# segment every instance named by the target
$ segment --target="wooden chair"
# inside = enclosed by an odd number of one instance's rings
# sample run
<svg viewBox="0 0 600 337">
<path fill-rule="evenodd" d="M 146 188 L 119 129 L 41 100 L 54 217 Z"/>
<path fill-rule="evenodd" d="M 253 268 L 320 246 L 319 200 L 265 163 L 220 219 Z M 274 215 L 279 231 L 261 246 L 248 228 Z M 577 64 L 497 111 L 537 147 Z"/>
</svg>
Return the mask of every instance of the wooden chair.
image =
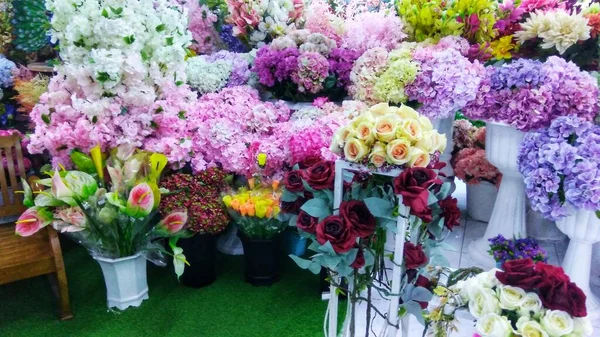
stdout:
<svg viewBox="0 0 600 337">
<path fill-rule="evenodd" d="M 0 202 L 0 285 L 37 276 L 48 275 L 54 294 L 58 297 L 59 303 L 60 319 L 65 320 L 73 317 L 70 306 L 67 281 L 59 239 L 55 230 L 49 226 L 29 237 L 22 237 L 15 235 L 15 220 L 27 209 L 23 204 L 22 195 L 14 192 L 23 189 L 17 177 L 26 178 L 21 147 L 21 141 L 18 135 L 0 137 L 0 150 L 2 159 L 7 161 L 8 175 L 0 161 L 0 184 L 2 195 Z M 32 188 L 36 189 L 35 183 L 36 177 L 29 178 Z"/>
</svg>

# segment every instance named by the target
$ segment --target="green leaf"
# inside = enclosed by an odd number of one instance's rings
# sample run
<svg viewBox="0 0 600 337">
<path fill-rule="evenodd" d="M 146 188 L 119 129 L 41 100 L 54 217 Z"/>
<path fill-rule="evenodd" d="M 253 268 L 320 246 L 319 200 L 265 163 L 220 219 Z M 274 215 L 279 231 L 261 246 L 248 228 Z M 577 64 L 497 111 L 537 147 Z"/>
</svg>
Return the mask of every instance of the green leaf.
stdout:
<svg viewBox="0 0 600 337">
<path fill-rule="evenodd" d="M 118 8 L 110 7 L 111 11 L 115 14 L 117 15 L 121 15 L 123 11 L 123 8 L 121 7 Z"/>
<path fill-rule="evenodd" d="M 166 38 L 166 43 L 169 47 L 170 46 L 174 44 L 174 39 L 173 37 L 170 37 Z"/>
<path fill-rule="evenodd" d="M 180 80 L 179 80 L 175 82 L 176 86 L 180 86 L 184 84 L 184 82 Z"/>
<path fill-rule="evenodd" d="M 288 222 L 288 226 L 292 227 L 296 227 L 296 226 L 298 215 L 292 215 L 289 220 Z"/>
<path fill-rule="evenodd" d="M 438 200 L 443 200 L 447 198 L 449 196 L 451 188 L 451 184 L 450 182 L 446 182 L 442 184 L 442 185 L 439 192 L 436 194 Z"/>
<path fill-rule="evenodd" d="M 157 33 L 158 31 L 159 33 L 165 30 L 166 29 L 166 25 L 165 24 L 161 24 L 157 26 L 156 27 L 155 29 Z"/>
<path fill-rule="evenodd" d="M 368 208 L 371 213 L 376 217 L 384 217 L 391 216 L 394 207 L 388 200 L 380 198 L 372 197 L 364 199 L 364 201 Z"/>
<path fill-rule="evenodd" d="M 41 117 L 44 123 L 48 124 L 48 126 L 51 122 L 50 116 L 45 114 L 42 114 Z"/>
<path fill-rule="evenodd" d="M 336 254 L 336 253 L 331 244 L 328 240 L 324 245 L 321 245 L 318 249 L 319 251 L 331 256 L 335 256 Z"/>
<path fill-rule="evenodd" d="M 101 15 L 106 18 L 108 18 L 109 15 L 107 10 L 105 9 L 103 9 Z"/>
<path fill-rule="evenodd" d="M 428 302 L 432 299 L 433 295 L 429 290 L 423 287 L 416 287 L 412 292 L 412 300 L 422 302 Z"/>
<path fill-rule="evenodd" d="M 284 189 L 282 194 L 281 201 L 286 202 L 294 202 L 298 199 L 298 195 L 285 189 Z"/>
<path fill-rule="evenodd" d="M 150 57 L 145 51 L 141 51 L 141 57 L 144 62 L 148 61 L 150 58 Z"/>
<path fill-rule="evenodd" d="M 302 269 L 308 269 L 310 265 L 311 265 L 313 261 L 309 260 L 303 259 L 295 255 L 291 254 L 288 256 Z"/>
<path fill-rule="evenodd" d="M 53 197 L 52 195 L 46 193 L 42 193 L 37 195 L 34 201 L 35 206 L 44 207 L 50 207 L 63 206 L 65 203 L 62 201 Z"/>
<path fill-rule="evenodd" d="M 135 36 L 133 35 L 129 35 L 131 36 L 127 36 L 123 38 L 125 42 L 126 43 L 130 45 L 134 43 L 135 41 Z"/>
<path fill-rule="evenodd" d="M 110 75 L 106 72 L 99 72 L 96 78 L 99 82 L 103 83 L 109 80 L 110 80 Z"/>
<path fill-rule="evenodd" d="M 180 111 L 178 114 L 178 118 L 184 120 L 186 119 L 186 112 L 184 111 Z"/>
<path fill-rule="evenodd" d="M 96 172 L 95 166 L 90 156 L 87 155 L 79 151 L 75 150 L 71 152 L 70 157 L 73 163 L 78 170 L 81 171 L 92 174 Z"/>
<path fill-rule="evenodd" d="M 178 279 L 184 272 L 186 261 L 187 263 L 186 258 L 184 254 L 183 253 L 183 249 L 179 247 L 172 247 L 173 253 L 173 262 L 175 274 L 177 275 Z"/>
<path fill-rule="evenodd" d="M 331 211 L 326 201 L 322 199 L 311 199 L 306 202 L 300 209 L 309 214 L 310 216 L 315 217 L 321 219 L 331 215 Z"/>
</svg>

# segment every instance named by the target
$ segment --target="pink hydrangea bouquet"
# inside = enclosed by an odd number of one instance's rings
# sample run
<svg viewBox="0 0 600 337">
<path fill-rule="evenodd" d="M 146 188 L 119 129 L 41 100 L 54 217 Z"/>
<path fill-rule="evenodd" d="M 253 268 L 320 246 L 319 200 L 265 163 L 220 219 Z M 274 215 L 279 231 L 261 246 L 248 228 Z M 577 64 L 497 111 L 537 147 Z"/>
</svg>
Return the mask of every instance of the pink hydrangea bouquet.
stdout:
<svg viewBox="0 0 600 337">
<path fill-rule="evenodd" d="M 353 49 L 337 48 L 337 42 L 319 33 L 312 33 L 305 29 L 293 31 L 282 37 L 277 38 L 269 45 L 263 47 L 257 52 L 253 70 L 257 75 L 259 82 L 277 98 L 295 101 L 311 101 L 320 96 L 324 96 L 334 100 L 343 99 L 346 95 L 346 90 L 349 84 L 350 71 L 354 62 L 360 54 Z"/>
<path fill-rule="evenodd" d="M 337 130 L 332 140 L 331 151 L 340 154 L 342 158 L 350 162 L 359 163 L 377 168 L 394 167 L 427 167 L 436 163 L 439 153 L 443 152 L 446 146 L 446 137 L 434 130 L 431 123 L 427 117 L 421 116 L 413 109 L 407 106 L 393 107 L 383 102 L 372 107 L 350 121 L 350 123 Z"/>
<path fill-rule="evenodd" d="M 51 178 L 40 180 L 36 182 L 49 188 L 45 191 L 36 191 L 36 197 L 24 180 L 24 205 L 29 207 L 16 222 L 16 234 L 22 236 L 31 236 L 46 226 L 51 226 L 60 232 L 65 233 L 88 249 L 94 257 L 114 259 L 132 256 L 141 252 L 159 264 L 163 257 L 163 253 L 174 255 L 175 270 L 179 277 L 183 271 L 183 265 L 185 258 L 182 253 L 172 254 L 164 250 L 161 245 L 153 243 L 158 238 L 168 237 L 174 252 L 181 250 L 175 246 L 177 238 L 185 234 L 187 212 L 172 212 L 159 221 L 155 217 L 158 211 L 162 193 L 157 184 L 161 173 L 167 163 L 167 158 L 161 154 L 136 151 L 133 146 L 121 146 L 113 150 L 111 155 L 105 162 L 99 146 L 93 149 L 90 157 L 79 152 L 77 170 L 66 171 L 57 169 L 51 174 Z"/>
<path fill-rule="evenodd" d="M 430 118 L 445 118 L 466 106 L 468 102 L 475 99 L 480 81 L 480 75 L 484 70 L 483 66 L 476 61 L 471 63 L 463 54 L 469 49 L 466 40 L 454 37 L 446 37 L 434 45 L 426 43 L 416 44 L 401 44 L 399 48 L 388 53 L 384 48 L 378 47 L 366 51 L 355 63 L 350 76 L 352 82 L 348 92 L 356 99 L 372 103 L 385 102 L 396 104 L 408 103 L 417 107 L 420 113 Z"/>
<path fill-rule="evenodd" d="M 478 184 L 484 181 L 499 186 L 502 176 L 498 169 L 487 160 L 485 152 L 485 127 L 478 128 L 474 126 L 467 120 L 457 120 L 454 124 L 454 130 L 453 134 L 455 147 L 453 151 L 452 164 L 456 176 L 468 184 Z"/>
</svg>

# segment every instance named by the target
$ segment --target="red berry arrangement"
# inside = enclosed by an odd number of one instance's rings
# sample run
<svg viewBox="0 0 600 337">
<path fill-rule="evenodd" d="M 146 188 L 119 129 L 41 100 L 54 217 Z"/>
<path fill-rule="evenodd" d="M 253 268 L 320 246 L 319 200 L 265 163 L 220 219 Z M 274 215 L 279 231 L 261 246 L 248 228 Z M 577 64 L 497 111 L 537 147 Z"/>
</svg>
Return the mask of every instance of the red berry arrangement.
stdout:
<svg viewBox="0 0 600 337">
<path fill-rule="evenodd" d="M 177 173 L 164 178 L 161 182 L 161 187 L 177 193 L 164 195 L 161 200 L 161 213 L 168 214 L 176 210 L 187 210 L 188 216 L 188 229 L 199 234 L 218 234 L 226 228 L 229 222 L 229 218 L 222 204 L 220 196 L 222 183 L 227 175 L 225 172 L 217 168 L 210 168 L 195 175 L 181 173 Z"/>
</svg>

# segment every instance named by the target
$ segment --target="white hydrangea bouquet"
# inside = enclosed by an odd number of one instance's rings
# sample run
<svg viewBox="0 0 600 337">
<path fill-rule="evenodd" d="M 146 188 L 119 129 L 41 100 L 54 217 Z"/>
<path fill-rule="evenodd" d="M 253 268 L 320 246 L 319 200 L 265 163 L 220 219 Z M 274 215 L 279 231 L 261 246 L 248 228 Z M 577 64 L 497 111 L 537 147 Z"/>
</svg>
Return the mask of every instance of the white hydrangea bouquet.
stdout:
<svg viewBox="0 0 600 337">
<path fill-rule="evenodd" d="M 457 331 L 455 314 L 458 309 L 467 308 L 476 321 L 476 331 L 480 337 L 584 337 L 593 335 L 593 328 L 587 315 L 585 294 L 569 278 L 561 268 L 541 262 L 534 263 L 531 259 L 506 261 L 502 266 L 503 270 L 494 269 L 448 286 L 438 286 L 433 292 L 440 297 L 440 305 L 430 312 L 427 318 L 429 336 L 446 337 L 452 331 Z"/>
</svg>

